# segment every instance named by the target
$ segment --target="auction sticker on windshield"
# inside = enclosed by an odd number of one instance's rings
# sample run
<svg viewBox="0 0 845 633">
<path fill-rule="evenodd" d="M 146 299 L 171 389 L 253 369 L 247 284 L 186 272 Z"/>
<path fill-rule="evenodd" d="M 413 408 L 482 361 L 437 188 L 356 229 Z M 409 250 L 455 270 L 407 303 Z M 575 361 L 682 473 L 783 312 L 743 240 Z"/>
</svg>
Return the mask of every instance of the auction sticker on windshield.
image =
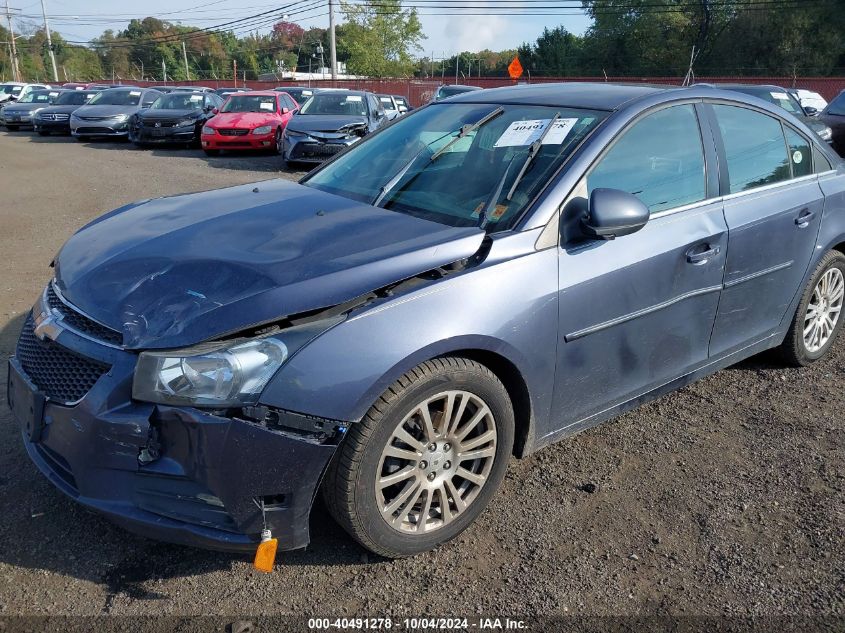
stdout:
<svg viewBox="0 0 845 633">
<path fill-rule="evenodd" d="M 502 147 L 521 146 L 529 145 L 540 137 L 551 119 L 534 120 L 513 121 L 494 144 L 496 148 Z M 577 121 L 577 118 L 565 118 L 557 120 L 552 128 L 543 140 L 543 144 L 561 144 Z"/>
</svg>

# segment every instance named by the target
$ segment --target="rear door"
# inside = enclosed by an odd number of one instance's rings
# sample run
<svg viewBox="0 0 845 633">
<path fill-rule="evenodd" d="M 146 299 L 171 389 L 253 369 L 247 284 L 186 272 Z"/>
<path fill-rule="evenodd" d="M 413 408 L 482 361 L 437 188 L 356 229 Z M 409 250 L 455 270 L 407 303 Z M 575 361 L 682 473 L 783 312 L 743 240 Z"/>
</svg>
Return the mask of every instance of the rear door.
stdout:
<svg viewBox="0 0 845 633">
<path fill-rule="evenodd" d="M 564 240 L 559 259 L 559 336 L 554 408 L 562 422 L 553 433 L 591 425 L 590 419 L 689 372 L 707 362 L 709 340 L 719 300 L 727 245 L 727 231 L 719 198 L 712 138 L 706 125 L 704 137 L 699 127 L 700 110 L 693 104 L 679 104 L 647 114 L 629 126 L 594 165 L 570 197 L 563 209 L 564 232 L 580 218 L 591 190 L 601 187 L 619 189 L 637 195 L 651 210 L 651 219 L 641 231 L 609 241 L 585 240 L 577 234 Z"/>
<path fill-rule="evenodd" d="M 725 219 L 729 229 L 728 251 L 723 291 L 710 345 L 710 354 L 714 356 L 735 351 L 770 336 L 777 330 L 805 275 L 817 238 L 825 199 L 813 173 L 812 145 L 807 139 L 777 118 L 761 111 L 738 105 L 712 104 L 712 113 L 720 158 Z"/>
</svg>

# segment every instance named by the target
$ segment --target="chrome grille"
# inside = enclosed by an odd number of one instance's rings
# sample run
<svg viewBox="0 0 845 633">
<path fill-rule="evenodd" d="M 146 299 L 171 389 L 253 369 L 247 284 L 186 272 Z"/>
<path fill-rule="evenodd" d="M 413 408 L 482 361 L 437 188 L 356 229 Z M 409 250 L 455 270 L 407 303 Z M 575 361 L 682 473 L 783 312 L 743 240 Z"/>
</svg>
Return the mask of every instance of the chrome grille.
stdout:
<svg viewBox="0 0 845 633">
<path fill-rule="evenodd" d="M 249 133 L 249 129 L 238 129 L 222 128 L 218 128 L 218 132 L 222 135 L 227 136 L 243 136 Z"/>
</svg>

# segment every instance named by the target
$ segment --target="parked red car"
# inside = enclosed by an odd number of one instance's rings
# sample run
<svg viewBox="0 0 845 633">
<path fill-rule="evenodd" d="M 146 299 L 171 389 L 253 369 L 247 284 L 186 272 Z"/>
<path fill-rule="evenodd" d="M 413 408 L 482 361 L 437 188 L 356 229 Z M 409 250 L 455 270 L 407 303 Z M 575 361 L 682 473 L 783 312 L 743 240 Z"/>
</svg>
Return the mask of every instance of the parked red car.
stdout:
<svg viewBox="0 0 845 633">
<path fill-rule="evenodd" d="M 206 122 L 201 134 L 202 147 L 207 155 L 216 155 L 223 149 L 250 150 L 271 150 L 278 154 L 282 153 L 284 144 L 283 132 L 288 122 L 299 106 L 291 96 L 284 92 L 266 91 L 253 91 L 246 93 L 237 93 L 230 95 L 217 114 Z"/>
</svg>

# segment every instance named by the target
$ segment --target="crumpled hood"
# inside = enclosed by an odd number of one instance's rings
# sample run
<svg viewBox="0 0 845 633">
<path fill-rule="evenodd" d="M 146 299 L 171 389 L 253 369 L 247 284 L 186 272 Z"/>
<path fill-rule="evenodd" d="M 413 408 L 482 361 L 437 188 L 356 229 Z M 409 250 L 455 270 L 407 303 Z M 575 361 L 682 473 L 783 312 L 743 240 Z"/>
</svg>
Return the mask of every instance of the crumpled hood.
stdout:
<svg viewBox="0 0 845 633">
<path fill-rule="evenodd" d="M 274 125 L 280 121 L 279 115 L 273 112 L 262 113 L 256 112 L 245 112 L 247 113 L 234 112 L 228 113 L 222 112 L 209 119 L 208 124 L 215 128 L 249 128 L 249 129 L 266 125 Z"/>
<path fill-rule="evenodd" d="M 73 112 L 75 115 L 81 117 L 89 116 L 92 117 L 109 117 L 124 114 L 131 115 L 141 109 L 140 106 L 122 105 L 83 105 Z"/>
<path fill-rule="evenodd" d="M 288 124 L 288 130 L 298 131 L 311 133 L 314 132 L 320 132 L 335 133 L 343 127 L 346 126 L 367 125 L 366 117 L 346 115 L 303 115 L 297 114 L 292 118 Z"/>
<path fill-rule="evenodd" d="M 360 203 L 284 180 L 275 180 L 252 185 L 146 201 L 110 212 L 83 228 L 68 240 L 56 258 L 56 281 L 65 297 L 92 318 L 124 334 L 124 344 L 131 349 L 170 348 L 190 345 L 285 316 L 331 306 L 408 277 L 473 255 L 479 247 L 486 232 L 474 227 L 452 227 Z"/>
</svg>

